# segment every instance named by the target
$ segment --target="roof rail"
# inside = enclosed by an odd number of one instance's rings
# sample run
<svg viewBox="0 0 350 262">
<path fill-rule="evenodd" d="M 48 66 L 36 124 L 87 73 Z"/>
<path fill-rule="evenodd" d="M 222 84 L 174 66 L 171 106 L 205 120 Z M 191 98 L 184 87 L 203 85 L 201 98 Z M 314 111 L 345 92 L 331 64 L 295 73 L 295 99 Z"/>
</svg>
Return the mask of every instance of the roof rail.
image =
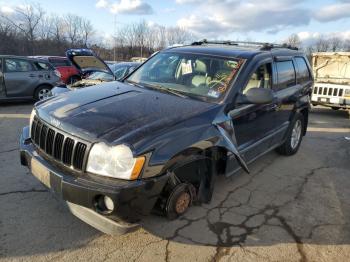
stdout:
<svg viewBox="0 0 350 262">
<path fill-rule="evenodd" d="M 190 45 L 194 45 L 213 44 L 225 45 L 242 46 L 249 46 L 260 47 L 260 50 L 269 50 L 277 48 L 285 48 L 293 50 L 298 50 L 298 48 L 287 44 L 278 44 L 263 42 L 259 42 L 239 41 L 233 41 L 229 40 L 225 41 L 209 41 L 205 39 L 203 39 L 203 40 L 195 42 L 194 42 Z"/>
</svg>

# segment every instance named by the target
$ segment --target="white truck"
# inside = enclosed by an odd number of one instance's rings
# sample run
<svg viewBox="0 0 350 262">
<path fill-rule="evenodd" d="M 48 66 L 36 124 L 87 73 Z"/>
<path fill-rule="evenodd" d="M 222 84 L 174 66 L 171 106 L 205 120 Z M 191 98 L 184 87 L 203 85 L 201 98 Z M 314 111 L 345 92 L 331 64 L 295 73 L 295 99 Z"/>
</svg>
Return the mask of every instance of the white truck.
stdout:
<svg viewBox="0 0 350 262">
<path fill-rule="evenodd" d="M 312 65 L 314 77 L 314 84 L 311 101 L 312 105 L 321 105 L 329 107 L 335 110 L 342 109 L 347 110 L 350 118 L 350 52 L 319 52 L 312 54 Z"/>
</svg>

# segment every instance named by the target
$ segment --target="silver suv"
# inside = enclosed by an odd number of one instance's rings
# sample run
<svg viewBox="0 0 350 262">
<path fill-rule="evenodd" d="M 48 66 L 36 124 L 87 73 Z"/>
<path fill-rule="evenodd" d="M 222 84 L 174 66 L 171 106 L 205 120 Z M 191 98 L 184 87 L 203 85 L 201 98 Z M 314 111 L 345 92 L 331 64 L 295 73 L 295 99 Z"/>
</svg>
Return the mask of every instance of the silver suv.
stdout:
<svg viewBox="0 0 350 262">
<path fill-rule="evenodd" d="M 0 101 L 7 100 L 29 99 L 42 100 L 46 98 L 52 88 L 60 83 L 60 77 L 51 64 L 43 60 L 24 57 L 12 56 L 0 56 Z"/>
</svg>

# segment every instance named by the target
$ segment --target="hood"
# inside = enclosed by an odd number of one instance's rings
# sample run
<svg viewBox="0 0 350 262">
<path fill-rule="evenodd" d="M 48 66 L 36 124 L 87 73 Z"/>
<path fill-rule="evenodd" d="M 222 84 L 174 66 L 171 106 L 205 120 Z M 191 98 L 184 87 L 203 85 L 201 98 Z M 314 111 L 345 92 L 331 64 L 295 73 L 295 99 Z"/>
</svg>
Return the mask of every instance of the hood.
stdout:
<svg viewBox="0 0 350 262">
<path fill-rule="evenodd" d="M 67 58 L 69 59 L 72 64 L 76 67 L 83 73 L 90 71 L 100 71 L 108 73 L 113 74 L 108 65 L 91 50 L 89 49 L 69 49 L 66 53 Z"/>
<path fill-rule="evenodd" d="M 76 136 L 89 141 L 94 141 L 101 140 L 111 144 L 116 143 L 132 143 L 164 128 L 170 127 L 179 122 L 206 111 L 218 105 L 199 101 L 187 98 L 183 98 L 172 95 L 141 88 L 118 82 L 111 82 L 66 93 L 48 100 L 42 103 L 37 106 L 37 112 L 38 116 L 48 123 L 57 127 Z"/>
<path fill-rule="evenodd" d="M 313 53 L 313 71 L 315 79 L 315 82 L 319 82 L 339 84 L 350 84 L 350 52 L 322 52 L 318 53 Z"/>
</svg>

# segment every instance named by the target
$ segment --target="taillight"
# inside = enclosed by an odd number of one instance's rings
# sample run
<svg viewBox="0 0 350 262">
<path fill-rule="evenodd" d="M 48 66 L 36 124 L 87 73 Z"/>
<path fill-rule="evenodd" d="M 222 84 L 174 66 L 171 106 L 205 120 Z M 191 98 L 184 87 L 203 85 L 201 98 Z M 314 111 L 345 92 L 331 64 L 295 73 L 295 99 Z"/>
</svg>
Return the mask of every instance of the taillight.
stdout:
<svg viewBox="0 0 350 262">
<path fill-rule="evenodd" d="M 54 74 L 60 78 L 61 78 L 61 74 L 58 70 L 54 70 Z"/>
</svg>

